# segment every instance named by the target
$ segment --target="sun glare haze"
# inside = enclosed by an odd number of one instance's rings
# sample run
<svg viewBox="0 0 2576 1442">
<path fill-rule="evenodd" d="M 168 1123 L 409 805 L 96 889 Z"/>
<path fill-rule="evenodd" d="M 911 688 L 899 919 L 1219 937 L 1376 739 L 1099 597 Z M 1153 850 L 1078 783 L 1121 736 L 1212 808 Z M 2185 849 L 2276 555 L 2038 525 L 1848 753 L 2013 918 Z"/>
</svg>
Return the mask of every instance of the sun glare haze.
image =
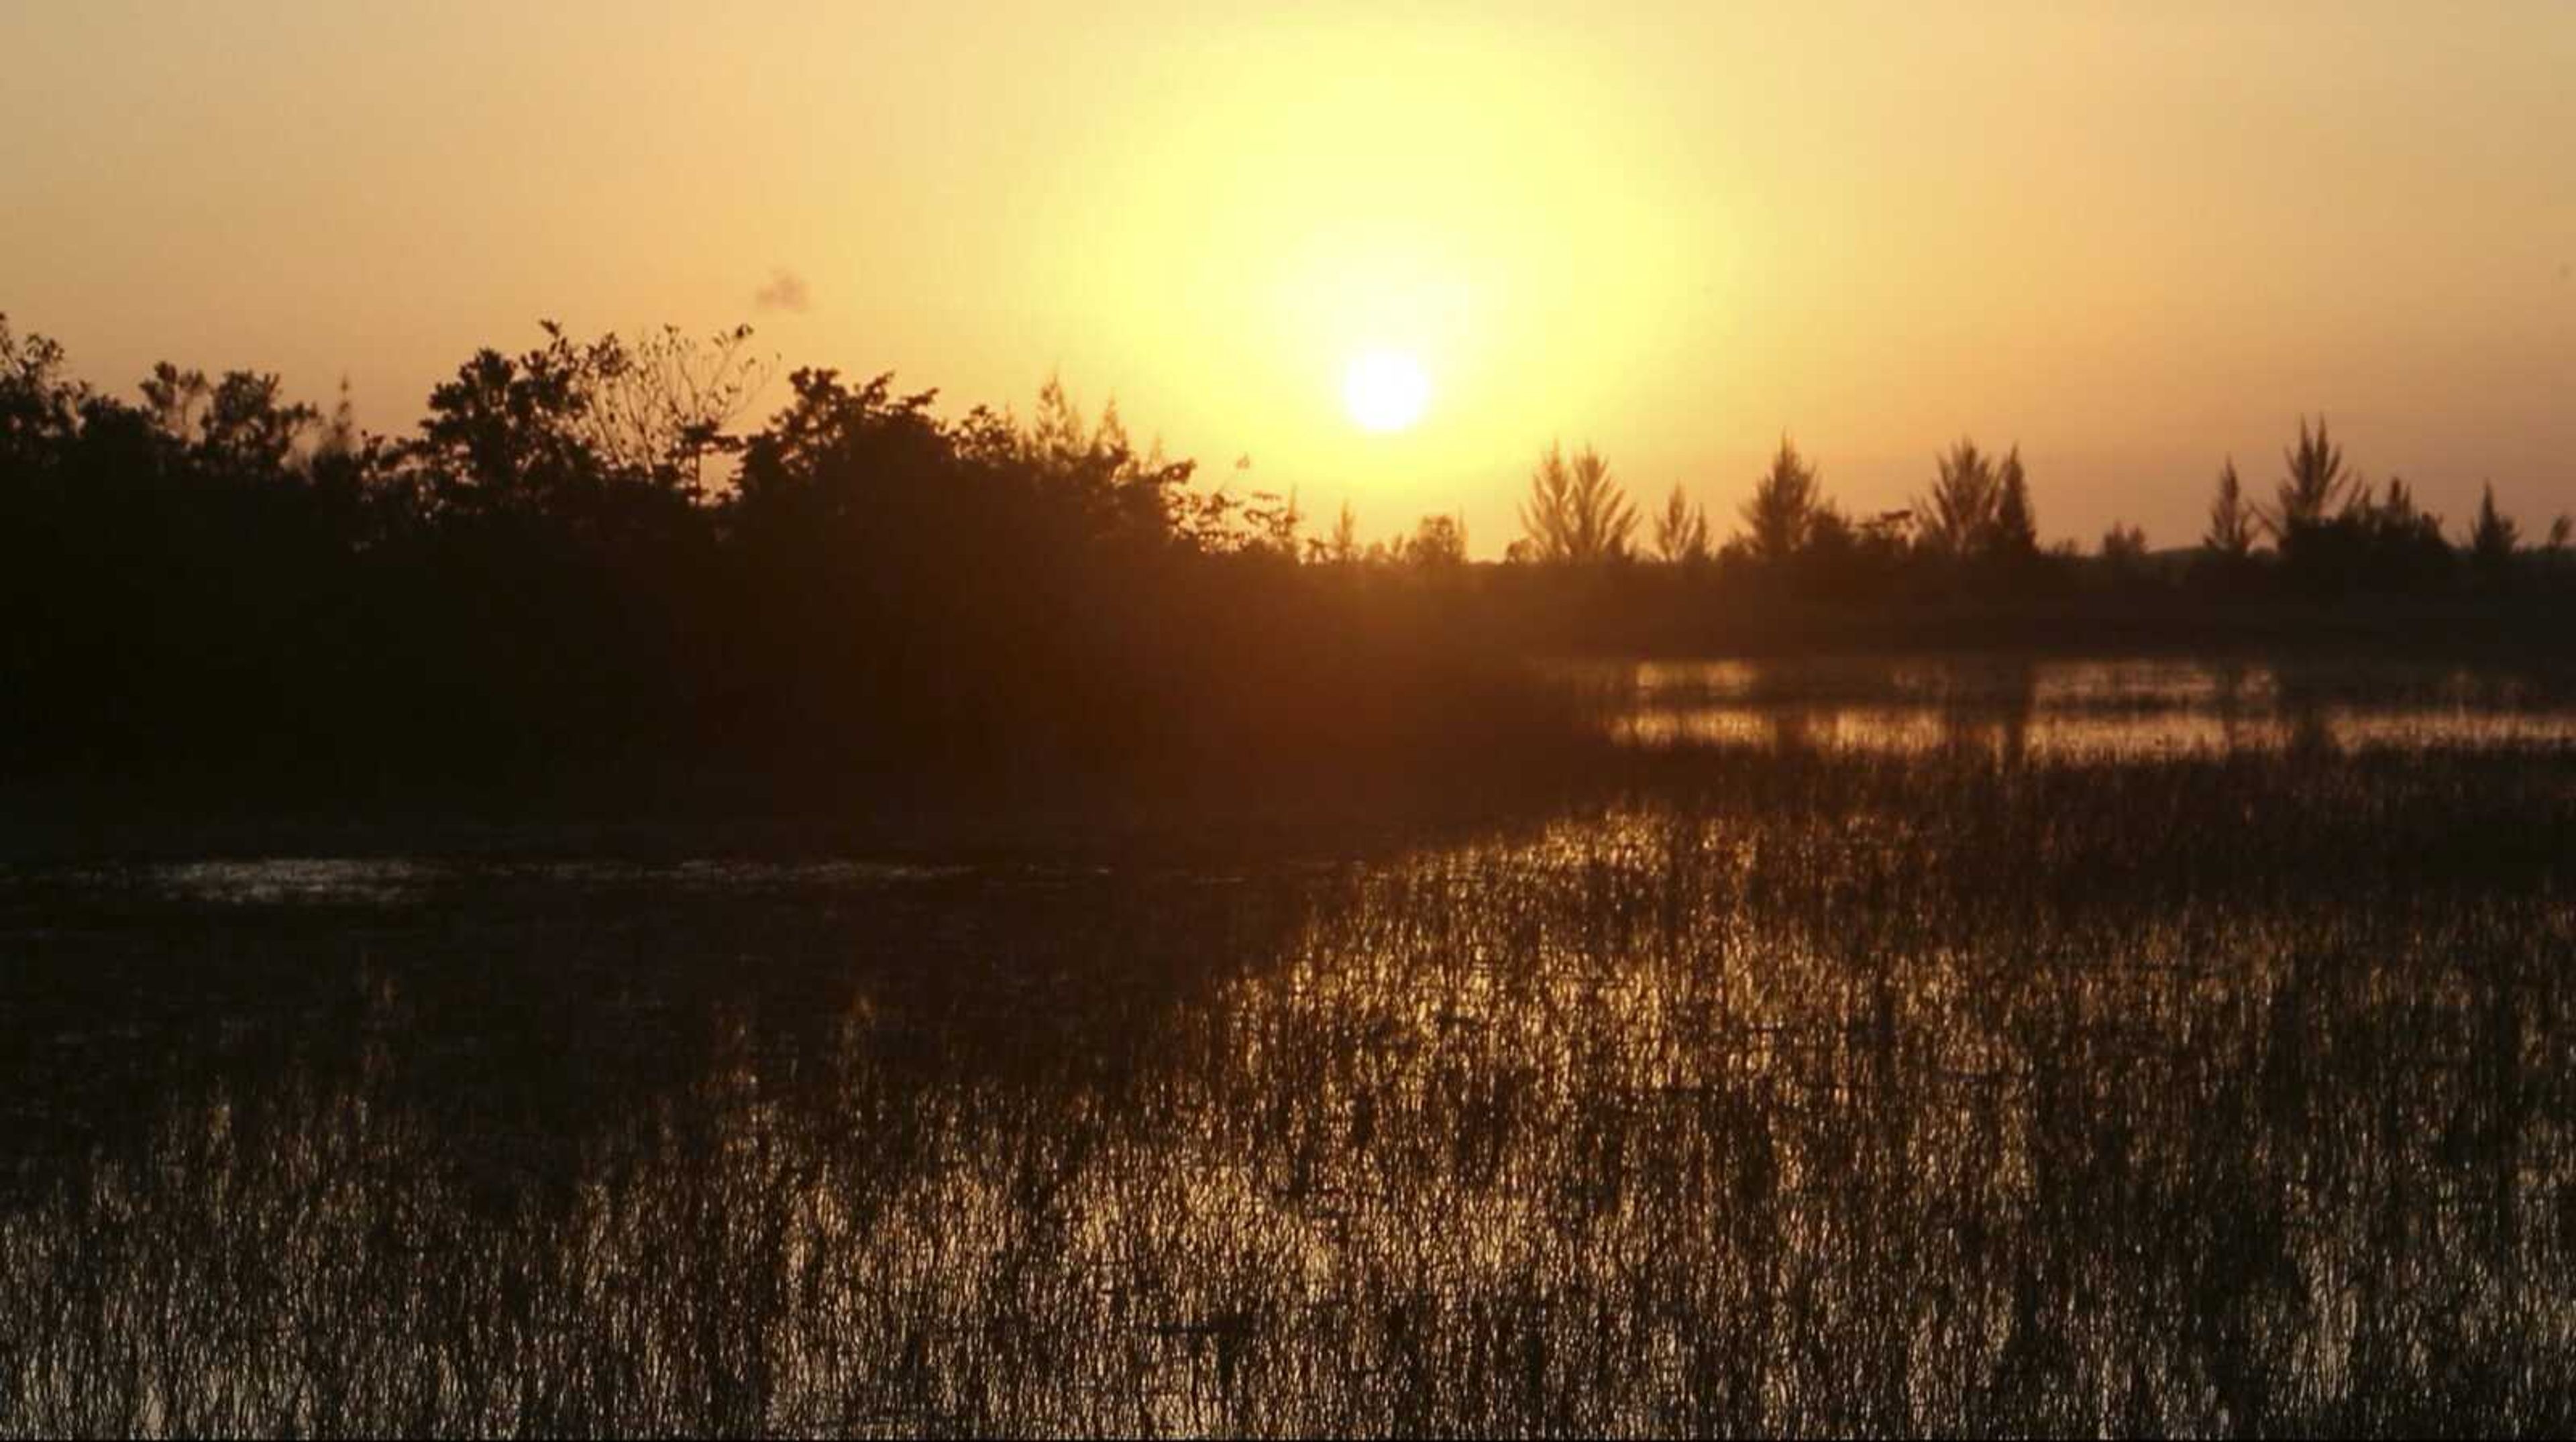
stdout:
<svg viewBox="0 0 2576 1442">
<path fill-rule="evenodd" d="M 1404 430 L 1420 421 L 1431 400 L 1432 384 L 1419 361 L 1406 352 L 1388 350 L 1368 350 L 1355 357 L 1347 368 L 1344 385 L 1344 400 L 1353 421 L 1366 431 L 1382 433 Z"/>
</svg>

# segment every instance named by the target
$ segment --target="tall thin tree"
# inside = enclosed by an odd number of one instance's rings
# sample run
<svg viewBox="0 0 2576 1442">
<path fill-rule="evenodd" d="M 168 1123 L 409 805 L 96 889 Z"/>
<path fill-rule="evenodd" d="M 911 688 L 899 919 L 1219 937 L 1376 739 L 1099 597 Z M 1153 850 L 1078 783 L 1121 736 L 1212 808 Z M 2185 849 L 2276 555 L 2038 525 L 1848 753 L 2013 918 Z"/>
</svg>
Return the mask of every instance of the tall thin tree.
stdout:
<svg viewBox="0 0 2576 1442">
<path fill-rule="evenodd" d="M 2498 509 L 2491 482 L 2483 488 L 2480 506 L 2469 537 L 2472 561 L 2489 579 L 2501 579 L 2510 572 L 2519 542 L 2518 525 Z"/>
<path fill-rule="evenodd" d="M 1985 542 L 1988 553 L 2001 558 L 2020 559 L 2034 555 L 2038 550 L 2035 517 L 2024 468 L 2016 443 L 1997 468 L 1995 507 Z"/>
<path fill-rule="evenodd" d="M 2216 557 L 2233 562 L 2241 562 L 2250 556 L 2256 538 L 2258 519 L 2252 506 L 2245 501 L 2238 472 L 2230 456 L 2224 463 L 2209 510 L 2209 523 L 2203 537 L 2203 546 Z"/>
</svg>

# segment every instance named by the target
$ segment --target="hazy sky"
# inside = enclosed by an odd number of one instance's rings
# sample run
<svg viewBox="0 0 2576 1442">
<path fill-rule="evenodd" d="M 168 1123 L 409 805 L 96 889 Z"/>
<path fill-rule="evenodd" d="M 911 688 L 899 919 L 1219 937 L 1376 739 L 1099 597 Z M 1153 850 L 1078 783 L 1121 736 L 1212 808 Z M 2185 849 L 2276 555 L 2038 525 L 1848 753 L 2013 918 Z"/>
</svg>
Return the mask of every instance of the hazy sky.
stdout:
<svg viewBox="0 0 2576 1442">
<path fill-rule="evenodd" d="M 65 341 L 83 375 L 125 386 L 153 360 L 274 369 L 322 401 L 345 373 L 371 427 L 407 429 L 427 388 L 479 345 L 527 346 L 542 315 L 583 330 L 750 320 L 783 359 L 939 386 L 955 402 L 1026 402 L 1049 370 L 1222 476 L 1247 453 L 1250 485 L 1296 488 L 1318 514 L 1349 497 L 1372 536 L 1432 509 L 1464 510 L 1478 554 L 1500 551 L 1532 457 L 1552 437 L 1595 440 L 1642 499 L 1681 482 L 1727 519 L 1784 428 L 1856 509 L 1903 504 L 1957 435 L 2024 448 L 2045 534 L 2093 538 L 2115 516 L 2143 522 L 2159 545 L 2189 541 L 2223 455 L 2266 492 L 2297 414 L 2326 410 L 2371 478 L 2403 473 L 2457 527 L 2487 478 L 2529 527 L 2576 503 L 2576 2 L 2241 4 L 1392 6 L 698 4 L 0 1 L 0 312 Z M 1343 413 L 1342 368 L 1372 346 L 1418 353 L 1437 394 L 1418 428 L 1369 436 Z"/>
</svg>

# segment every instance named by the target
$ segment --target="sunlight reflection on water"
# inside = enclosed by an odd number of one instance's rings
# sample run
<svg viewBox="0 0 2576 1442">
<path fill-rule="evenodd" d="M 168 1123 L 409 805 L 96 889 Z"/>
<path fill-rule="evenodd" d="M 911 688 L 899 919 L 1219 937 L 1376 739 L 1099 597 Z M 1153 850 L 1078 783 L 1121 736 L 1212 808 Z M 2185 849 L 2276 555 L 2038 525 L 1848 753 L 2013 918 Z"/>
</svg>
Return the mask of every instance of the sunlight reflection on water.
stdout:
<svg viewBox="0 0 2576 1442">
<path fill-rule="evenodd" d="M 1711 746 L 1906 754 L 1949 748 L 1991 749 L 2011 759 L 2100 759 L 2271 751 L 2317 745 L 2344 748 L 2565 748 L 2576 745 L 2576 699 L 2545 680 L 2431 665 L 2313 668 L 2168 660 L 2100 661 L 1894 660 L 1838 659 L 1796 662 L 1656 661 L 1561 668 L 1593 700 L 1613 737 L 1642 747 Z"/>
<path fill-rule="evenodd" d="M 241 905 L 320 904 L 385 906 L 416 900 L 431 886 L 445 882 L 487 883 L 504 879 L 539 885 L 650 887 L 663 890 L 728 892 L 821 887 L 873 887 L 934 880 L 965 874 L 963 866 L 849 861 L 775 861 L 725 858 L 659 862 L 568 860 L 472 864 L 412 858 L 269 857 L 185 862 L 146 867 L 142 873 L 151 885 L 173 896 L 204 902 Z"/>
</svg>

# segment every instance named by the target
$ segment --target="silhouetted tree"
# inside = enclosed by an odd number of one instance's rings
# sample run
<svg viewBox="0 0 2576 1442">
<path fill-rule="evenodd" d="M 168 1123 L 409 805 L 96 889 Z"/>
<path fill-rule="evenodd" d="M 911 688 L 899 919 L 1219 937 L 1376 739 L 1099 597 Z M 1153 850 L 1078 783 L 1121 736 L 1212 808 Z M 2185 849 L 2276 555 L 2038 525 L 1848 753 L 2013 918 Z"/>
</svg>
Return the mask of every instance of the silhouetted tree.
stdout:
<svg viewBox="0 0 2576 1442">
<path fill-rule="evenodd" d="M 1793 560 L 1793 572 L 1801 588 L 1823 596 L 1846 599 L 1863 599 L 1885 595 L 1906 563 L 1911 512 L 1892 511 L 1856 521 L 1830 500 L 1822 500 L 1813 507 L 1804 547 Z"/>
<path fill-rule="evenodd" d="M 1802 457 L 1791 440 L 1784 434 L 1770 464 L 1740 512 L 1747 527 L 1743 538 L 1745 552 L 1758 562 L 1780 564 L 1807 550 L 1822 500 L 1820 476 L 1816 468 Z"/>
<path fill-rule="evenodd" d="M 16 336 L 5 313 L 0 313 L 0 464 L 30 468 L 59 454 L 74 436 L 83 404 L 89 398 L 85 387 L 63 374 L 65 357 L 61 345 L 41 335 Z"/>
<path fill-rule="evenodd" d="M 1193 463 L 1167 461 L 1158 443 L 1140 452 L 1126 430 L 1114 399 L 1105 402 L 1097 421 L 1087 425 L 1058 378 L 1051 376 L 1040 391 L 1036 418 L 1027 428 L 1016 430 L 1018 460 L 1075 500 L 1103 528 L 1145 537 L 1164 535 L 1177 523 L 1198 539 L 1222 544 L 1235 507 L 1220 489 L 1193 507 L 1184 490 L 1195 469 Z M 1247 457 L 1237 462 L 1237 472 L 1250 468 Z"/>
<path fill-rule="evenodd" d="M 2106 567 L 2117 577 L 2134 580 L 2144 574 L 2148 550 L 2147 540 L 2142 528 L 2116 521 L 2105 530 L 2100 543 L 2100 556 Z"/>
<path fill-rule="evenodd" d="M 321 420 L 320 412 L 308 404 L 283 402 L 279 376 L 229 371 L 210 391 L 197 445 L 208 464 L 245 476 L 272 475 L 285 471 L 300 442 Z"/>
<path fill-rule="evenodd" d="M 2259 518 L 2243 498 L 2240 479 L 2231 457 L 2223 465 L 2209 511 L 2209 521 L 2202 540 L 2203 547 L 2214 557 L 2225 563 L 2240 564 L 2251 558 Z"/>
<path fill-rule="evenodd" d="M 2471 529 L 2469 543 L 2472 562 L 2483 580 L 2492 586 L 2501 586 L 2509 580 L 2519 543 L 2518 527 L 2514 521 L 2500 512 L 2496 505 L 2493 487 L 2490 483 L 2483 487 L 2479 510 Z"/>
<path fill-rule="evenodd" d="M 2271 506 L 2261 512 L 2261 518 L 2277 544 L 2288 548 L 2294 531 L 2321 529 L 2358 498 L 2358 480 L 2346 472 L 2342 448 L 2331 440 L 2325 418 L 2320 415 L 2312 432 L 2306 417 L 2300 416 L 2298 441 L 2284 452 L 2285 470 Z"/>
<path fill-rule="evenodd" d="M 1549 564 L 1589 564 L 1626 559 L 1638 515 L 1612 477 L 1608 465 L 1589 444 L 1568 463 L 1559 445 L 1551 445 L 1532 474 L 1530 494 L 1520 510 L 1528 546 L 1524 554 L 1532 561 Z"/>
<path fill-rule="evenodd" d="M 198 412 L 212 390 L 207 378 L 201 370 L 179 368 L 168 361 L 156 362 L 151 373 L 140 385 L 154 428 L 167 437 L 184 444 L 193 442 L 197 435 Z"/>
<path fill-rule="evenodd" d="M 1984 547 L 1987 554 L 2007 562 L 2020 562 L 2038 554 L 2035 516 L 2021 459 L 2016 444 L 1998 466 L 1993 517 Z"/>
<path fill-rule="evenodd" d="M 2546 578 L 2553 584 L 2563 584 L 2571 578 L 2569 563 L 2576 551 L 2571 549 L 2571 540 L 2576 540 L 2576 517 L 2563 513 L 2553 519 L 2543 542 L 2528 562 L 2538 576 Z"/>
<path fill-rule="evenodd" d="M 596 354 L 596 398 L 591 408 L 598 449 L 614 463 L 642 471 L 694 497 L 704 495 L 707 458 L 737 452 L 740 442 L 727 431 L 769 379 L 773 365 L 749 352 L 753 329 L 741 324 L 700 341 L 668 325 L 628 344 L 610 336 Z"/>
<path fill-rule="evenodd" d="M 313 444 L 313 455 L 316 460 L 344 459 L 356 456 L 363 449 L 364 441 L 356 422 L 350 383 L 345 374 L 340 381 L 332 410 L 323 422 Z"/>
<path fill-rule="evenodd" d="M 586 509 L 619 481 L 644 483 L 643 475 L 619 471 L 603 448 L 599 417 L 605 373 L 620 351 L 611 337 L 586 344 L 574 342 L 558 324 L 544 322 L 545 343 L 514 358 L 487 347 L 463 365 L 452 380 L 435 387 L 410 458 L 422 467 L 428 499 L 441 510 L 473 514 L 555 512 Z"/>
<path fill-rule="evenodd" d="M 2456 557 L 2443 538 L 2440 517 L 2420 507 L 2403 479 L 2392 476 L 2380 501 L 2357 500 L 2336 524 L 2341 529 L 2355 534 L 2359 556 L 2359 582 L 2384 591 L 2418 590 L 2436 585 L 2449 577 Z"/>
<path fill-rule="evenodd" d="M 1422 517 L 1414 532 L 1401 545 L 1401 558 L 1404 564 L 1424 570 L 1454 568 L 1465 564 L 1467 551 L 1467 532 L 1462 519 L 1448 515 L 1434 515 Z"/>
<path fill-rule="evenodd" d="M 1299 556 L 1299 532 L 1305 519 L 1293 489 L 1285 496 L 1269 491 L 1254 491 L 1242 510 L 1242 531 L 1229 539 L 1219 549 L 1252 551 L 1294 562 Z"/>
<path fill-rule="evenodd" d="M 1345 566 L 1355 563 L 1361 558 L 1362 547 L 1358 537 L 1356 515 L 1347 498 L 1338 510 L 1330 536 L 1310 542 L 1313 558 L 1321 562 Z"/>
<path fill-rule="evenodd" d="M 2367 579 L 2373 545 L 2371 507 L 2358 478 L 2346 471 L 2342 449 L 2333 442 L 2322 415 L 2311 430 L 2305 417 L 2300 417 L 2298 441 L 2284 453 L 2285 472 L 2272 505 L 2262 513 L 2263 522 L 2275 539 L 2283 570 L 2293 584 L 2314 593 L 2344 590 Z"/>
<path fill-rule="evenodd" d="M 2342 448 L 2331 441 L 2325 418 L 2320 415 L 2312 432 L 2304 416 L 2300 418 L 2297 444 L 2284 452 L 2286 473 L 2278 489 L 2274 506 L 2262 517 L 2277 541 L 2287 546 L 2294 530 L 2319 527 L 2330 521 L 2348 501 L 2352 482 L 2345 472 Z"/>
<path fill-rule="evenodd" d="M 1692 503 L 1681 486 L 1676 485 L 1669 495 L 1665 507 L 1656 519 L 1655 540 L 1659 556 L 1668 564 L 1698 564 L 1707 560 L 1710 552 L 1708 527 L 1704 509 Z"/>
<path fill-rule="evenodd" d="M 1981 453 L 1972 440 L 1963 439 L 1936 459 L 1937 472 L 1932 490 L 1915 505 L 1918 545 L 1935 556 L 1962 560 L 1984 553 L 1993 534 L 2001 494 L 1993 460 Z"/>
</svg>

